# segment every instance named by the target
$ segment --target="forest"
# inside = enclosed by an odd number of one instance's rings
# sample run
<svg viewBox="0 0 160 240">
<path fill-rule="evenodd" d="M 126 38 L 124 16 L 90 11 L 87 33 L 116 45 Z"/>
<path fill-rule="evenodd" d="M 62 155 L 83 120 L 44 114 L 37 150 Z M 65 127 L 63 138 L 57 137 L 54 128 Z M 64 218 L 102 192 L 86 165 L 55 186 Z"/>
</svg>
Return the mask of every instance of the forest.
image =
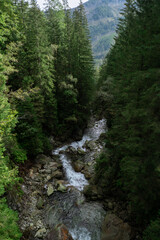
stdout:
<svg viewBox="0 0 160 240">
<path fill-rule="evenodd" d="M 127 0 L 117 27 L 114 42 L 104 60 L 97 74 L 95 69 L 89 30 L 85 9 L 81 0 L 78 7 L 73 11 L 69 8 L 67 0 L 63 0 L 63 4 L 55 0 L 47 0 L 43 12 L 38 6 L 36 0 L 31 0 L 30 4 L 24 0 L 0 0 L 0 240 L 17 240 L 24 239 L 18 224 L 18 213 L 11 209 L 7 202 L 7 195 L 13 189 L 17 189 L 22 180 L 19 172 L 22 166 L 27 168 L 27 162 L 34 162 L 38 154 L 50 155 L 52 148 L 50 139 L 52 135 L 62 143 L 81 138 L 90 118 L 93 113 L 100 119 L 103 115 L 107 120 L 107 130 L 104 138 L 105 146 L 102 153 L 96 159 L 94 182 L 99 188 L 104 198 L 112 196 L 115 200 L 125 202 L 128 214 L 128 221 L 135 230 L 138 238 L 134 236 L 128 240 L 160 240 L 160 105 L 160 0 Z"/>
</svg>

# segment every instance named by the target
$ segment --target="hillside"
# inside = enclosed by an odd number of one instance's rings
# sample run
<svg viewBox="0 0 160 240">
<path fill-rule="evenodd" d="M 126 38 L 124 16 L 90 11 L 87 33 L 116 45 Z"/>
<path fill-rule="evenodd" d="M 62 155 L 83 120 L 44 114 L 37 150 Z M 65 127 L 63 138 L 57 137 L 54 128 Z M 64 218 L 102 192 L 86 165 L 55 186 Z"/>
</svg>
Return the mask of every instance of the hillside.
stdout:
<svg viewBox="0 0 160 240">
<path fill-rule="evenodd" d="M 104 57 L 105 56 L 114 40 L 113 40 L 115 33 L 116 26 L 120 15 L 120 10 L 123 8 L 125 0 L 90 0 L 84 4 L 86 10 L 91 37 L 94 55 L 96 64 L 101 64 Z"/>
</svg>

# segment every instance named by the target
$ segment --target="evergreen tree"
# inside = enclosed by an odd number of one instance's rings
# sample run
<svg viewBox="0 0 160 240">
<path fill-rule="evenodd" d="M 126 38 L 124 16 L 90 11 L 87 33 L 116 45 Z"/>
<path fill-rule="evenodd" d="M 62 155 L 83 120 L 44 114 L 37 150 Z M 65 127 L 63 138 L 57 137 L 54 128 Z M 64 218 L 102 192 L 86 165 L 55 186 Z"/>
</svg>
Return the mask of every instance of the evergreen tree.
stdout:
<svg viewBox="0 0 160 240">
<path fill-rule="evenodd" d="M 89 36 L 89 32 L 83 4 L 81 2 L 78 8 L 74 10 L 73 17 L 73 29 L 71 45 L 72 46 L 71 51 L 71 69 L 73 76 L 77 78 L 78 82 L 77 83 L 78 94 L 79 112 L 79 120 L 83 122 L 84 121 L 85 123 L 88 112 L 90 102 L 93 97 L 94 81 L 93 75 L 94 71 L 93 66 L 93 61 L 90 41 Z"/>
<path fill-rule="evenodd" d="M 102 69 L 101 76 L 101 82 L 112 79 L 111 86 L 108 93 L 113 96 L 112 105 L 107 106 L 111 114 L 111 122 L 109 131 L 107 134 L 106 146 L 107 150 L 97 162 L 97 168 L 98 176 L 104 176 L 100 178 L 106 188 L 110 189 L 113 195 L 117 190 L 121 197 L 126 199 L 131 207 L 132 214 L 139 223 L 144 226 L 151 217 L 156 216 L 159 206 L 160 197 L 159 192 L 160 187 L 159 182 L 159 158 L 160 154 L 158 145 L 159 141 L 159 121 L 160 119 L 158 101 L 159 103 L 159 55 L 159 48 L 158 46 L 160 33 L 157 24 L 160 20 L 158 12 L 160 5 L 159 1 L 135 1 L 127 0 L 122 19 L 119 24 L 117 31 L 117 36 L 115 40 L 115 44 L 112 48 Z"/>
</svg>

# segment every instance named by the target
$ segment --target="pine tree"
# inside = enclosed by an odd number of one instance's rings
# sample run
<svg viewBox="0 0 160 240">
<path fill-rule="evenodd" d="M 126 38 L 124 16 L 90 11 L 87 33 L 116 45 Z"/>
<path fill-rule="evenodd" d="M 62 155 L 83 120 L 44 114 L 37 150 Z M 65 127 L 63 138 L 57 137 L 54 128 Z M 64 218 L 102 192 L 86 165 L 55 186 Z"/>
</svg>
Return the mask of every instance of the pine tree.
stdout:
<svg viewBox="0 0 160 240">
<path fill-rule="evenodd" d="M 77 78 L 78 82 L 77 83 L 78 94 L 79 112 L 79 119 L 81 119 L 81 121 L 85 121 L 86 117 L 87 117 L 88 109 L 89 104 L 93 96 L 93 92 L 94 80 L 93 75 L 94 71 L 93 66 L 93 61 L 90 41 L 89 36 L 89 32 L 83 4 L 81 2 L 78 8 L 74 10 L 73 17 L 73 29 L 71 45 L 72 46 L 71 51 L 71 67 L 73 76 Z"/>
<path fill-rule="evenodd" d="M 158 44 L 159 40 L 159 31 L 158 27 L 159 17 L 158 12 L 160 5 L 157 1 L 132 1 L 128 0 L 123 15 L 123 17 L 118 27 L 117 33 L 118 35 L 115 40 L 115 44 L 112 48 L 107 58 L 107 62 L 104 66 L 102 79 L 107 80 L 110 78 L 112 79 L 112 85 L 110 92 L 114 98 L 111 106 L 108 106 L 112 114 L 111 125 L 107 137 L 106 143 L 107 151 L 98 161 L 97 166 L 98 176 L 103 175 L 104 179 L 101 178 L 103 183 L 106 187 L 110 187 L 113 193 L 118 190 L 122 197 L 126 199 L 131 207 L 132 214 L 138 222 L 145 225 L 150 218 L 156 215 L 159 207 L 159 201 L 160 197 L 159 192 L 160 187 L 159 182 L 159 171 L 158 171 L 160 151 L 158 146 L 159 138 L 159 108 L 157 104 L 159 101 L 159 49 Z M 148 186 L 152 181 L 152 187 Z"/>
</svg>

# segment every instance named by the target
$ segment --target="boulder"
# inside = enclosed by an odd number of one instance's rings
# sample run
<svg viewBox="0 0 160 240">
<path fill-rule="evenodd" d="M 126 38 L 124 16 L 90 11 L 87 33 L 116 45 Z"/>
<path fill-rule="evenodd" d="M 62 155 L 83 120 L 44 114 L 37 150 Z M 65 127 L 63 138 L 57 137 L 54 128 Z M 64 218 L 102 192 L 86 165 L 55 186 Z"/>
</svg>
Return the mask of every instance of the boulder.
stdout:
<svg viewBox="0 0 160 240">
<path fill-rule="evenodd" d="M 46 233 L 46 229 L 45 228 L 41 228 L 43 229 L 40 229 L 36 232 L 35 237 L 40 238 L 42 239 Z"/>
<path fill-rule="evenodd" d="M 47 156 L 43 154 L 39 154 L 36 158 L 36 163 L 41 164 L 46 164 L 52 161 L 52 158 Z"/>
<path fill-rule="evenodd" d="M 93 141 L 89 141 L 87 142 L 86 140 L 86 148 L 87 148 L 92 151 L 95 150 L 96 146 L 95 142 Z"/>
<path fill-rule="evenodd" d="M 130 240 L 130 236 L 131 230 L 130 226 L 126 223 L 123 222 L 122 219 L 121 219 L 114 214 L 108 213 L 106 216 L 102 226 L 102 236 L 101 240 Z"/>
<path fill-rule="evenodd" d="M 84 167 L 84 163 L 81 161 L 75 161 L 74 163 L 73 161 L 73 166 L 75 171 L 77 172 L 81 172 L 81 171 Z"/>
<path fill-rule="evenodd" d="M 58 191 L 62 192 L 66 192 L 67 191 L 67 187 L 64 185 L 60 183 L 57 189 Z"/>
<path fill-rule="evenodd" d="M 39 209 L 42 209 L 44 204 L 44 201 L 42 197 L 40 196 L 37 201 L 36 207 Z"/>
<path fill-rule="evenodd" d="M 61 171 L 57 170 L 58 171 L 54 171 L 52 174 L 53 179 L 54 178 L 61 179 L 63 178 L 63 173 Z"/>
<path fill-rule="evenodd" d="M 48 233 L 47 238 L 46 236 L 45 240 L 73 240 L 73 239 L 65 225 L 61 224 L 59 224 L 59 225 L 55 227 L 52 231 Z"/>
<path fill-rule="evenodd" d="M 106 133 L 102 133 L 99 138 L 98 141 L 100 142 L 104 142 L 106 139 Z"/>
<path fill-rule="evenodd" d="M 82 171 L 82 173 L 86 176 L 84 177 L 88 180 L 92 178 L 92 174 L 91 173 L 86 171 Z"/>
<path fill-rule="evenodd" d="M 66 152 L 72 155 L 73 154 L 77 154 L 77 151 L 74 147 L 70 146 L 66 149 Z"/>
<path fill-rule="evenodd" d="M 49 184 L 48 186 L 47 193 L 48 196 L 52 195 L 54 191 L 54 189 L 52 185 L 53 184 Z"/>
<path fill-rule="evenodd" d="M 86 153 L 82 148 L 78 147 L 77 152 L 79 155 L 85 155 Z"/>
<path fill-rule="evenodd" d="M 88 185 L 90 186 L 85 186 L 83 192 L 86 196 L 87 197 L 92 200 L 97 200 L 98 198 L 98 193 L 97 186 L 95 185 Z"/>
</svg>

